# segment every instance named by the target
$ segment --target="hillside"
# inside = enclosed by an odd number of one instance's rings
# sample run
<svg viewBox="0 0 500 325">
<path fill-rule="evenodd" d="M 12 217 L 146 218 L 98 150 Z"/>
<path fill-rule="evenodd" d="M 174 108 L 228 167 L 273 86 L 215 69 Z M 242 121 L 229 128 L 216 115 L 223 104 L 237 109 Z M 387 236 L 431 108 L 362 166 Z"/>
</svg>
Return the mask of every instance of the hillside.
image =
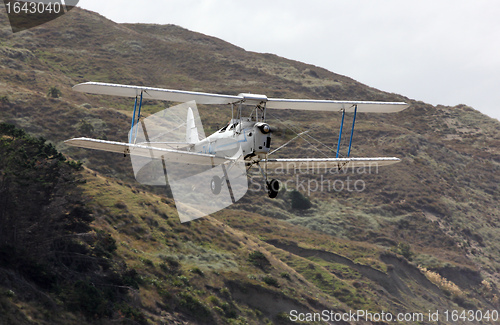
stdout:
<svg viewBox="0 0 500 325">
<path fill-rule="evenodd" d="M 372 312 L 417 313 L 440 310 L 499 310 L 500 262 L 500 123 L 463 104 L 455 107 L 434 106 L 366 86 L 351 79 L 318 67 L 268 54 L 248 52 L 223 41 L 171 25 L 117 24 L 95 13 L 76 8 L 63 17 L 31 30 L 12 34 L 1 9 L 0 28 L 0 122 L 10 123 L 36 137 L 43 136 L 53 149 L 83 163 L 84 170 L 70 172 L 80 181 L 71 183 L 69 191 L 62 182 L 51 188 L 59 195 L 45 197 L 54 204 L 43 210 L 36 181 L 25 194 L 33 204 L 14 213 L 36 219 L 38 210 L 51 220 L 76 204 L 85 209 L 89 227 L 70 234 L 85 254 L 102 261 L 82 265 L 56 264 L 50 254 L 39 256 L 41 260 L 23 259 L 13 264 L 4 235 L 0 249 L 0 324 L 70 324 L 93 323 L 242 324 L 289 323 L 286 314 L 292 310 L 305 312 L 367 310 Z M 363 191 L 316 190 L 298 185 L 320 183 L 322 175 L 275 175 L 292 187 L 272 201 L 254 188 L 259 175 L 251 175 L 251 190 L 236 205 L 195 222 L 180 224 L 168 188 L 145 187 L 135 182 L 129 160 L 123 156 L 66 147 L 62 141 L 79 135 L 121 141 L 127 136 L 133 103 L 128 99 L 86 95 L 70 91 L 73 85 L 87 80 L 231 94 L 244 92 L 263 93 L 270 97 L 402 101 L 412 103 L 409 109 L 397 114 L 358 116 L 353 156 L 396 156 L 402 158 L 401 164 L 369 174 L 325 175 L 332 181 L 363 180 Z M 331 147 L 322 151 L 331 155 L 340 121 L 336 114 L 274 111 L 268 121 L 278 127 L 272 142 L 274 148 L 294 137 L 291 131 L 311 129 L 309 134 Z M 199 107 L 206 134 L 214 130 L 231 116 L 227 107 Z M 283 156 L 322 156 L 301 138 L 279 152 Z M 3 181 L 19 160 L 8 160 L 1 156 L 1 191 L 8 192 L 13 184 Z M 45 285 L 46 280 L 27 272 L 23 265 L 49 268 L 53 285 Z M 6 133 L 0 138 L 3 152 L 14 152 L 12 142 L 20 133 Z M 168 107 L 169 103 L 146 101 L 146 114 Z M 81 233 L 91 233 L 98 242 L 77 241 Z M 29 247 L 46 247 L 47 242 L 37 235 Z M 54 200 L 66 191 L 73 193 L 68 203 Z M 61 96 L 55 99 L 46 94 L 52 86 L 60 90 Z M 72 279 L 62 277 L 64 266 L 72 269 Z M 1 202 L 1 222 L 5 222 L 6 200 Z M 312 203 L 307 210 L 296 204 L 299 200 Z M 471 323 L 463 320 L 453 322 L 440 319 L 442 324 Z M 110 285 L 120 287 L 111 295 L 107 289 Z M 21 242 L 10 241 L 18 250 Z M 19 227 L 30 228 L 24 221 Z"/>
</svg>

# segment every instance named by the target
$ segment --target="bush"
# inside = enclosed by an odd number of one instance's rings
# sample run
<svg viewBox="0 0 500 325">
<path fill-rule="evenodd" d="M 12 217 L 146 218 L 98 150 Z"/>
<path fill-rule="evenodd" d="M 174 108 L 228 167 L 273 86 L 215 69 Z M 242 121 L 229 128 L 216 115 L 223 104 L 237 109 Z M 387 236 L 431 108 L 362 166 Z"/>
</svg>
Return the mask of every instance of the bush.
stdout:
<svg viewBox="0 0 500 325">
<path fill-rule="evenodd" d="M 312 207 L 311 201 L 300 192 L 296 190 L 294 190 L 290 192 L 289 196 L 291 203 L 292 208 L 295 209 L 302 210 L 306 210 Z"/>
<path fill-rule="evenodd" d="M 225 287 L 220 289 L 220 295 L 225 298 L 227 299 L 231 299 L 231 294 L 228 288 Z"/>
<path fill-rule="evenodd" d="M 401 255 L 407 259 L 408 261 L 412 261 L 414 253 L 412 252 L 410 244 L 406 243 L 402 243 L 400 242 L 396 248 L 396 253 Z"/>
<path fill-rule="evenodd" d="M 142 322 L 140 313 L 132 308 L 124 307 L 120 312 L 118 303 L 125 304 L 128 298 L 126 294 L 129 287 L 138 289 L 141 278 L 134 269 L 128 271 L 124 262 L 111 260 L 117 248 L 116 242 L 108 232 L 100 230 L 92 231 L 93 211 L 88 204 L 90 199 L 83 195 L 83 189 L 79 187 L 81 175 L 75 172 L 74 168 L 52 144 L 47 144 L 45 139 L 32 137 L 24 131 L 8 124 L 0 122 L 0 267 L 14 271 L 25 281 L 27 286 L 41 288 L 40 294 L 62 302 L 64 308 L 84 314 L 90 320 L 112 316 L 119 312 L 124 313 L 137 322 Z"/>
<path fill-rule="evenodd" d="M 100 230 L 96 230 L 96 241 L 94 245 L 94 254 L 99 257 L 111 258 L 113 253 L 117 250 L 116 240 L 107 232 Z"/>
<path fill-rule="evenodd" d="M 195 267 L 191 269 L 190 272 L 196 274 L 201 275 L 199 276 L 204 276 L 204 272 L 199 268 L 197 267 Z"/>
<path fill-rule="evenodd" d="M 212 295 L 207 298 L 207 299 L 209 302 L 215 306 L 220 306 L 220 301 L 216 296 Z"/>
<path fill-rule="evenodd" d="M 81 189 L 76 186 L 79 177 L 63 155 L 57 151 L 52 144 L 47 144 L 45 139 L 33 137 L 12 125 L 0 123 L 0 183 L 0 246 L 10 245 L 14 251 L 22 254 L 25 259 L 22 263 L 28 265 L 26 269 L 34 268 L 33 265 L 41 264 L 52 273 L 59 268 L 63 270 L 58 274 L 68 274 L 67 268 L 79 272 L 82 264 L 88 264 L 88 268 L 96 269 L 99 262 L 95 259 L 82 257 L 82 255 L 91 255 L 91 245 L 97 242 L 95 236 L 83 234 L 91 230 L 90 224 L 93 220 L 90 209 L 86 208 L 87 199 L 83 197 Z"/>
<path fill-rule="evenodd" d="M 172 268 L 176 269 L 176 268 L 180 267 L 180 264 L 178 258 L 174 256 L 167 256 L 161 255 L 160 258 L 161 259 L 165 262 Z"/>
<path fill-rule="evenodd" d="M 233 304 L 230 304 L 226 302 L 223 302 L 220 307 L 224 312 L 224 316 L 228 318 L 237 318 L 238 314 L 237 310 Z"/>
<path fill-rule="evenodd" d="M 128 305 L 124 304 L 122 306 L 121 304 L 119 311 L 126 319 L 131 321 L 134 323 L 144 324 L 148 324 L 148 323 L 144 315 L 141 311 L 134 308 Z"/>
<path fill-rule="evenodd" d="M 15 292 L 11 290 L 8 290 L 4 292 L 4 296 L 11 298 L 14 298 L 16 296 Z"/>
<path fill-rule="evenodd" d="M 278 287 L 279 287 L 279 283 L 278 283 L 277 279 L 276 279 L 271 276 L 267 276 L 267 275 L 262 278 L 263 282 L 271 286 Z"/>
<path fill-rule="evenodd" d="M 247 259 L 251 264 L 264 270 L 268 268 L 271 265 L 269 261 L 263 253 L 259 251 L 255 251 L 250 253 L 248 259 Z"/>
<path fill-rule="evenodd" d="M 78 128 L 78 129 L 81 134 L 81 135 L 88 136 L 92 136 L 94 133 L 94 129 L 93 125 L 86 121 L 82 119 Z"/>
<path fill-rule="evenodd" d="M 201 302 L 197 298 L 186 292 L 183 292 L 178 295 L 178 308 L 197 319 L 205 321 L 209 321 L 213 319 L 212 318 L 211 310 Z"/>
<path fill-rule="evenodd" d="M 98 289 L 93 285 L 85 281 L 78 280 L 71 289 L 67 290 L 70 292 L 66 297 L 67 303 L 71 310 L 75 311 L 79 311 L 85 314 L 89 318 L 97 316 L 99 317 L 108 316 L 109 311 L 107 308 L 107 302 L 102 291 Z"/>
<path fill-rule="evenodd" d="M 286 272 L 281 272 L 280 275 L 281 277 L 286 279 L 288 280 L 292 279 L 290 277 L 290 274 Z"/>
<path fill-rule="evenodd" d="M 282 313 L 278 313 L 275 317 L 275 323 L 278 324 L 290 324 L 291 322 L 290 318 L 289 317 L 288 313 L 284 312 L 280 312 Z"/>
<path fill-rule="evenodd" d="M 129 269 L 122 274 L 122 279 L 123 285 L 131 287 L 137 289 L 139 289 L 139 285 L 143 282 L 141 277 L 137 272 L 135 269 Z"/>
<path fill-rule="evenodd" d="M 51 86 L 48 91 L 47 96 L 53 98 L 59 98 L 62 94 L 62 92 L 55 86 Z"/>
</svg>

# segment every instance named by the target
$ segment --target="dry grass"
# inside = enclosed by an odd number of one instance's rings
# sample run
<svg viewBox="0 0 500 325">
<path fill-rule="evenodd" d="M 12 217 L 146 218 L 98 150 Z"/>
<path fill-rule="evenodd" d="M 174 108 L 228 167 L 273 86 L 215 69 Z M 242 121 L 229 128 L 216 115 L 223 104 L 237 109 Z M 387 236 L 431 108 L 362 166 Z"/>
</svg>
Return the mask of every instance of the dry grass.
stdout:
<svg viewBox="0 0 500 325">
<path fill-rule="evenodd" d="M 429 270 L 423 267 L 419 266 L 420 271 L 433 283 L 446 293 L 454 297 L 465 298 L 466 294 L 454 283 L 441 276 L 439 273 Z"/>
</svg>

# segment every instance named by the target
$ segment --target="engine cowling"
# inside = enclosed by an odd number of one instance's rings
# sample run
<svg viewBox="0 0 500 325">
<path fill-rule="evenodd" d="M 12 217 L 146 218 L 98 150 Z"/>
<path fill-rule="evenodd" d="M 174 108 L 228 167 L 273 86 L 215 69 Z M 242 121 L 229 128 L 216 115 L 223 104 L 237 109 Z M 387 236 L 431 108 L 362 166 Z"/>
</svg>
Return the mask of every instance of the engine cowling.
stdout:
<svg viewBox="0 0 500 325">
<path fill-rule="evenodd" d="M 268 123 L 260 122 L 255 124 L 254 129 L 254 152 L 257 154 L 268 153 L 270 149 L 271 140 L 271 136 L 272 130 Z"/>
</svg>

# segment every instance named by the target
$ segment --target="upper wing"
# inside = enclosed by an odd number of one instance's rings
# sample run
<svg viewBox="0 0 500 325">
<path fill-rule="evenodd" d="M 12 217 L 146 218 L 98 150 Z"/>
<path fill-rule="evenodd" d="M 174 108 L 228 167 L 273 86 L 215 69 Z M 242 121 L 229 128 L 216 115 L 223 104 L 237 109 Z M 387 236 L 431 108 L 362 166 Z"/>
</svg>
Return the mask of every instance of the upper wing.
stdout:
<svg viewBox="0 0 500 325">
<path fill-rule="evenodd" d="M 184 91 L 138 86 L 91 82 L 87 82 L 73 86 L 74 91 L 96 94 L 110 95 L 128 97 L 134 97 L 139 96 L 142 92 L 143 98 L 148 99 L 162 100 L 178 102 L 184 102 L 195 101 L 199 104 L 228 104 L 242 102 L 249 104 L 253 104 L 266 103 L 266 108 L 277 109 L 309 110 L 316 111 L 353 111 L 356 105 L 358 112 L 378 113 L 387 113 L 398 112 L 410 106 L 403 102 L 349 101 L 323 100 L 295 99 L 284 99 L 268 98 L 264 95 L 242 93 L 236 96 L 197 92 Z"/>
<path fill-rule="evenodd" d="M 267 162 L 267 168 L 282 172 L 282 171 L 297 170 L 306 170 L 315 169 L 313 170 L 322 169 L 329 170 L 333 168 L 340 170 L 350 168 L 377 168 L 381 166 L 391 165 L 402 161 L 398 158 L 392 157 L 380 157 L 376 158 L 312 158 L 268 159 Z M 262 161 L 266 163 L 266 160 Z"/>
<path fill-rule="evenodd" d="M 188 102 L 194 100 L 199 104 L 228 104 L 237 102 L 243 99 L 239 96 L 224 95 L 196 92 L 175 90 L 138 86 L 114 84 L 94 82 L 87 82 L 73 86 L 73 90 L 80 92 L 96 94 L 110 95 L 126 97 L 134 97 L 139 96 L 142 91 L 144 99 L 149 99 L 170 101 L 179 102 Z"/>
<path fill-rule="evenodd" d="M 403 102 L 386 102 L 364 101 L 346 101 L 324 100 L 291 99 L 275 99 L 269 98 L 266 104 L 266 108 L 279 109 L 308 110 L 317 111 L 338 111 L 345 110 L 346 112 L 353 111 L 355 106 L 357 106 L 357 112 L 376 113 L 390 113 L 402 111 L 410 105 Z"/>
<path fill-rule="evenodd" d="M 210 154 L 206 154 L 162 148 L 154 147 L 144 144 L 131 144 L 87 138 L 73 138 L 75 139 L 66 140 L 65 143 L 71 146 L 100 150 L 111 152 L 126 154 L 156 159 L 163 159 L 170 162 L 174 162 L 201 165 L 210 165 L 215 166 L 226 162 L 233 159 L 232 158 L 220 157 Z"/>
</svg>

